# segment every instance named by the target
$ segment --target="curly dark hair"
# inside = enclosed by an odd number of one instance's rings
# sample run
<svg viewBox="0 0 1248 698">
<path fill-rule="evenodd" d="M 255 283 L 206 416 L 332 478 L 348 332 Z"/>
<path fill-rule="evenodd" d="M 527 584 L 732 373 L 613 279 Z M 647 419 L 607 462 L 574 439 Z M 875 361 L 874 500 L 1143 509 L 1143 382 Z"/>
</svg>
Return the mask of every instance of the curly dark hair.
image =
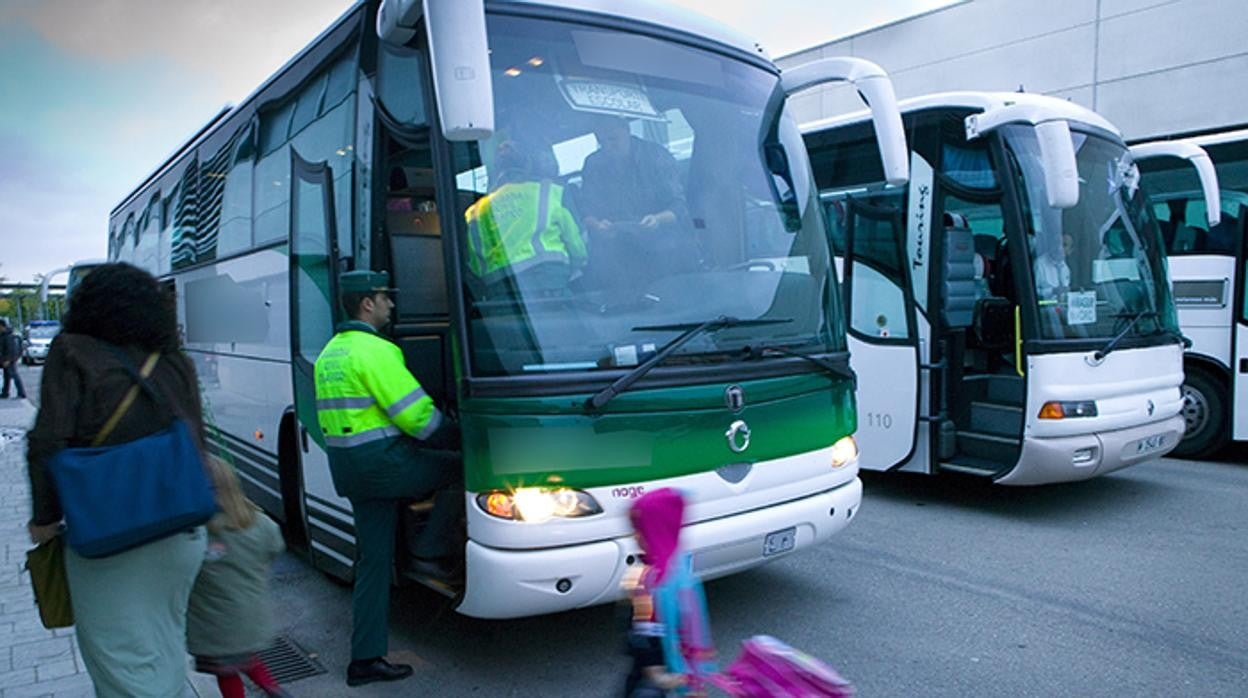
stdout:
<svg viewBox="0 0 1248 698">
<path fill-rule="evenodd" d="M 175 300 L 150 273 L 127 263 L 109 263 L 97 267 L 90 271 L 74 289 L 69 299 L 69 308 L 63 322 L 63 332 L 83 334 L 120 346 L 135 346 L 148 351 L 177 351 L 180 346 L 177 327 Z"/>
</svg>

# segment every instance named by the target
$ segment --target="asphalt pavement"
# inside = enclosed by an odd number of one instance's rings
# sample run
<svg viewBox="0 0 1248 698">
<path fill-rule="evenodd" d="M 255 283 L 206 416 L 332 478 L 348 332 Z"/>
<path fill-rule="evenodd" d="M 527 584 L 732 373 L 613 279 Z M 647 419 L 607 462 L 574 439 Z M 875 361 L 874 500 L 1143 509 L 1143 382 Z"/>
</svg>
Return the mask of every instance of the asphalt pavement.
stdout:
<svg viewBox="0 0 1248 698">
<path fill-rule="evenodd" d="M 832 664 L 857 686 L 859 696 L 1240 696 L 1248 694 L 1248 546 L 1248 467 L 1241 447 L 1220 461 L 1202 462 L 1163 459 L 1083 483 L 1037 488 L 999 488 L 975 479 L 867 473 L 863 506 L 851 527 L 828 544 L 707 585 L 711 618 L 721 657 L 734 657 L 741 640 L 758 633 L 772 634 Z M 457 615 L 446 599 L 415 586 L 393 590 L 390 659 L 415 664 L 416 676 L 399 684 L 347 688 L 342 680 L 349 654 L 350 589 L 309 568 L 299 557 L 283 555 L 272 570 L 276 614 L 281 632 L 328 672 L 289 683 L 294 696 L 393 695 L 488 696 L 616 696 L 627 666 L 614 608 L 602 607 L 514 621 L 482 621 Z M 0 616 L 0 678 L 3 674 L 5 626 Z M 196 691 L 211 696 L 210 684 L 197 679 Z M 10 556 L 17 548 L 6 532 Z"/>
</svg>

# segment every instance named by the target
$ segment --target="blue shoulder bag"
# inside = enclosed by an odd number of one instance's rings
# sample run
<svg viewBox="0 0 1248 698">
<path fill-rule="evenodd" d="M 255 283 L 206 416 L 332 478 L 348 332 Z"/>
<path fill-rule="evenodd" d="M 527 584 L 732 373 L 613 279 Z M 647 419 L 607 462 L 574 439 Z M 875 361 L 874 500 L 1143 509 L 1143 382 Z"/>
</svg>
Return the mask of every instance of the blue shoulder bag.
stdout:
<svg viewBox="0 0 1248 698">
<path fill-rule="evenodd" d="M 160 357 L 159 351 L 151 354 L 139 372 L 123 351 L 114 350 L 136 381 L 89 446 L 65 448 L 54 455 L 48 465 L 65 515 L 67 544 L 80 555 L 90 559 L 112 555 L 205 523 L 217 512 L 213 489 L 205 473 L 202 456 L 184 419 L 147 379 Z M 175 416 L 169 426 L 143 438 L 111 446 L 101 446 L 138 395 L 140 389 Z"/>
</svg>

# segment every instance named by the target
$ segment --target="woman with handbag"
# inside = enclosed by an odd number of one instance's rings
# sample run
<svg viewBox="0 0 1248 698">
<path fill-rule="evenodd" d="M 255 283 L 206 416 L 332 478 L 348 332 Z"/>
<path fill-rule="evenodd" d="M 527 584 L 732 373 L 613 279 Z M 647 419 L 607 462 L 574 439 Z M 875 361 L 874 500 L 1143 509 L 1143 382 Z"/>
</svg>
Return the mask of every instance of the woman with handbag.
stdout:
<svg viewBox="0 0 1248 698">
<path fill-rule="evenodd" d="M 63 519 L 67 525 L 65 563 L 80 650 L 98 696 L 171 696 L 183 693 L 187 674 L 185 630 L 188 598 L 205 555 L 206 535 L 199 514 L 173 522 L 174 530 L 148 525 L 135 534 L 134 511 L 161 505 L 134 501 L 134 493 L 152 492 L 154 480 L 164 485 L 169 473 L 199 461 L 200 484 L 192 483 L 193 498 L 212 497 L 202 471 L 202 423 L 200 398 L 194 366 L 180 350 L 174 300 L 149 273 L 119 262 L 96 267 L 73 292 L 61 334 L 52 342 L 42 379 L 40 411 L 28 438 L 28 461 L 32 495 L 31 538 L 38 543 L 56 535 Z M 113 462 L 86 469 L 89 476 L 116 472 L 115 481 L 95 482 L 88 492 L 67 474 L 76 454 L 97 459 L 168 436 L 182 434 L 184 458 L 129 452 Z M 97 533 L 119 526 L 122 534 L 99 543 Z"/>
</svg>

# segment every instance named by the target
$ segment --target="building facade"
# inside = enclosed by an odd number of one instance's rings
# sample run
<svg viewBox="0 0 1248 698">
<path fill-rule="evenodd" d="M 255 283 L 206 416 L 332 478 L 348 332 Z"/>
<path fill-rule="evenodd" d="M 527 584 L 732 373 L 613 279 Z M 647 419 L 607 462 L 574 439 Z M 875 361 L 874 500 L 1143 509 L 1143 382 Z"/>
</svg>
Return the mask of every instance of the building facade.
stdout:
<svg viewBox="0 0 1248 698">
<path fill-rule="evenodd" d="M 1097 111 L 1117 125 L 1129 141 L 1244 127 L 1248 121 L 1248 7 L 1239 0 L 971 0 L 788 55 L 776 61 L 785 69 L 822 57 L 853 56 L 872 60 L 890 72 L 899 99 L 952 90 L 1026 91 L 1066 98 Z M 790 104 L 799 123 L 861 110 L 861 103 L 848 87 L 832 84 L 801 95 Z"/>
</svg>

